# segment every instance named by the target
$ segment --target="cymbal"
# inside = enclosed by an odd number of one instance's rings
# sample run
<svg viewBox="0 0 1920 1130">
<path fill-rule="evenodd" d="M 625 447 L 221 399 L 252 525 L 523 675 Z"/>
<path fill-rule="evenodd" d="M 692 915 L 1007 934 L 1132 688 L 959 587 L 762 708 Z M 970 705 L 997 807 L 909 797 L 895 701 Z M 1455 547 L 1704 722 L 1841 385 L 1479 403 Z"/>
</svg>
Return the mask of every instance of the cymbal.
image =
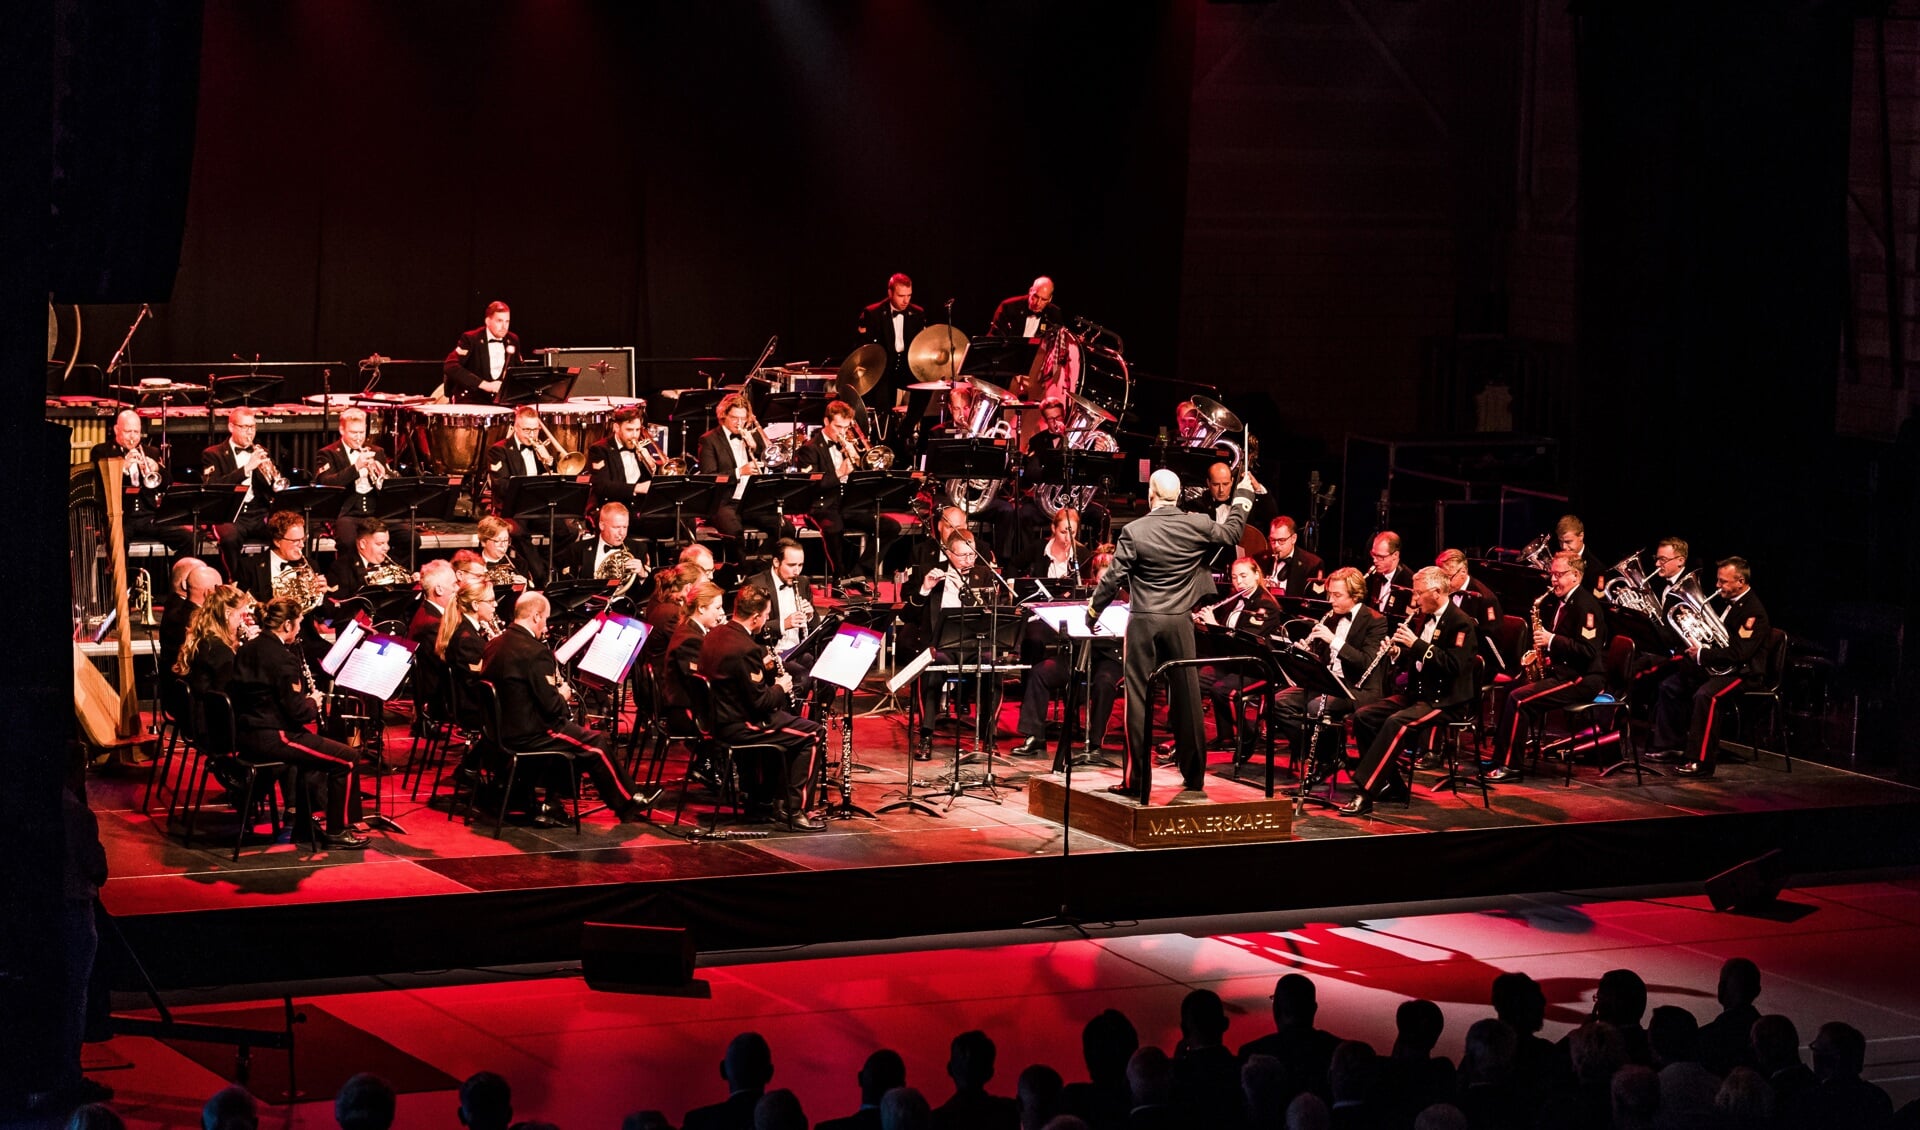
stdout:
<svg viewBox="0 0 1920 1130">
<path fill-rule="evenodd" d="M 886 366 L 885 350 L 877 344 L 869 343 L 857 348 L 844 359 L 838 369 L 836 390 L 843 399 L 850 394 L 862 396 L 874 388 L 884 374 Z"/>
<path fill-rule="evenodd" d="M 938 381 L 944 377 L 950 378 L 960 371 L 970 344 L 968 337 L 951 325 L 932 325 L 915 335 L 908 349 L 908 363 L 912 374 L 924 381 Z"/>
<path fill-rule="evenodd" d="M 955 387 L 958 382 L 942 381 L 924 381 L 907 385 L 907 389 L 913 391 L 948 391 Z"/>
</svg>

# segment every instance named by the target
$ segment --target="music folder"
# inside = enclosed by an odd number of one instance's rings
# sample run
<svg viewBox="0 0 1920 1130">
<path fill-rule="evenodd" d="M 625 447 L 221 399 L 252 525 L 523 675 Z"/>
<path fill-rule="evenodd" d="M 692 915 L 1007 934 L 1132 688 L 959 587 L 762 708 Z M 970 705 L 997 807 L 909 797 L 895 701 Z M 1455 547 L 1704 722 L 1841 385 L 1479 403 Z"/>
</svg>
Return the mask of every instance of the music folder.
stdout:
<svg viewBox="0 0 1920 1130">
<path fill-rule="evenodd" d="M 1085 620 L 1087 605 L 1082 602 L 1060 602 L 1046 603 L 1037 602 L 1026 605 L 1037 619 L 1074 638 L 1124 637 L 1131 610 L 1127 604 L 1118 602 L 1109 605 L 1101 614 L 1096 624 L 1090 629 Z"/>
<path fill-rule="evenodd" d="M 379 635 L 368 635 L 351 652 L 335 677 L 337 687 L 384 702 L 392 698 L 412 665 L 417 644 L 411 640 Z"/>
<path fill-rule="evenodd" d="M 579 660 L 578 670 L 613 685 L 624 682 L 638 653 L 652 629 L 650 624 L 616 613 L 611 613 L 599 618 L 600 624 Z"/>
<path fill-rule="evenodd" d="M 851 691 L 857 688 L 879 657 L 883 637 L 880 632 L 850 624 L 842 624 L 810 668 L 810 677 Z"/>
<path fill-rule="evenodd" d="M 322 669 L 329 675 L 337 678 L 348 657 L 368 633 L 364 625 L 356 619 L 350 619 L 345 625 L 336 631 L 336 637 L 332 646 L 321 662 Z"/>
</svg>

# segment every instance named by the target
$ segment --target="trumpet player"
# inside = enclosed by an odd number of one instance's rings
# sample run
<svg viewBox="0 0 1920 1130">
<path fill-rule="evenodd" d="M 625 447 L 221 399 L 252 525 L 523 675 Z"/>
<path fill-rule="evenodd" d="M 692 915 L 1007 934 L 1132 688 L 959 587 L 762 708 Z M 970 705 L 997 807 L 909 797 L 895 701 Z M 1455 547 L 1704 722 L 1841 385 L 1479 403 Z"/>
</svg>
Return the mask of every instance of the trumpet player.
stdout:
<svg viewBox="0 0 1920 1130">
<path fill-rule="evenodd" d="M 144 422 L 136 409 L 126 408 L 117 413 L 110 437 L 92 447 L 89 458 L 101 478 L 101 491 L 119 491 L 124 499 L 123 522 L 129 538 L 161 541 L 176 555 L 192 552 L 192 532 L 184 527 L 162 526 L 152 520 L 161 495 L 170 484 L 170 476 L 162 460 L 142 446 Z M 104 461 L 116 457 L 123 460 L 121 477 L 113 482 L 107 482 Z"/>
<path fill-rule="evenodd" d="M 1278 515 L 1269 523 L 1267 534 L 1269 551 L 1264 566 L 1268 575 L 1269 589 L 1276 597 L 1318 597 L 1322 592 L 1320 579 L 1324 566 L 1322 558 L 1300 547 L 1297 526 L 1290 516 Z"/>
<path fill-rule="evenodd" d="M 543 442 L 541 421 L 537 409 L 531 405 L 521 405 L 515 409 L 511 430 L 506 437 L 489 448 L 488 467 L 491 494 L 496 503 L 504 497 L 513 479 L 550 473 L 555 463 L 555 455 Z"/>
<path fill-rule="evenodd" d="M 658 469 L 659 453 L 647 436 L 643 410 L 637 405 L 624 405 L 610 414 L 610 428 L 608 437 L 589 446 L 586 453 L 592 491 L 592 504 L 596 506 L 608 501 L 632 502 Z"/>
<path fill-rule="evenodd" d="M 1338 811 L 1351 816 L 1369 812 L 1393 769 L 1396 755 L 1411 736 L 1468 708 L 1476 696 L 1475 658 L 1478 632 L 1473 619 L 1447 601 L 1447 582 L 1437 567 L 1426 567 L 1413 576 L 1410 611 L 1370 663 L 1376 672 L 1386 666 L 1388 686 L 1403 678 L 1405 687 L 1355 710 L 1352 726 L 1356 746 L 1364 751 L 1353 777 L 1358 795 Z"/>
<path fill-rule="evenodd" d="M 1714 616 L 1725 629 L 1726 644 L 1705 646 L 1685 641 L 1688 662 L 1680 664 L 1661 681 L 1654 716 L 1653 751 L 1647 755 L 1651 760 L 1678 761 L 1674 771 L 1684 776 L 1707 778 L 1714 776 L 1717 748 L 1714 731 L 1720 719 L 1722 703 L 1748 683 L 1765 677 L 1771 628 L 1767 613 L 1751 587 L 1751 568 L 1746 559 L 1734 555 L 1718 562 L 1715 592 L 1706 600 L 1706 615 Z"/>
<path fill-rule="evenodd" d="M 820 531 L 830 574 L 839 575 L 846 571 L 849 563 L 844 555 L 844 523 L 840 496 L 843 482 L 850 473 L 864 468 L 869 448 L 856 425 L 854 407 L 837 399 L 827 406 L 823 425 L 796 453 L 796 463 L 801 471 L 821 474 L 823 491 L 810 509 L 810 518 Z M 882 516 L 880 534 L 882 538 L 897 536 L 900 530 L 899 522 Z"/>
<path fill-rule="evenodd" d="M 1514 682 L 1500 708 L 1493 734 L 1493 769 L 1486 774 L 1487 781 L 1497 782 L 1518 777 L 1522 746 L 1518 732 L 1525 721 L 1552 709 L 1592 701 L 1605 682 L 1605 657 L 1609 639 L 1604 606 L 1584 583 L 1586 560 L 1571 550 L 1561 550 L 1548 562 L 1548 589 L 1534 610 L 1529 647 L 1545 670 L 1544 677 L 1528 682 Z M 1521 666 L 1538 668 L 1522 655 Z"/>
<path fill-rule="evenodd" d="M 351 406 L 341 411 L 339 418 L 339 439 L 319 449 L 315 456 L 314 474 L 317 484 L 345 488 L 348 495 L 332 525 L 336 548 L 341 549 L 357 541 L 359 521 L 372 514 L 374 494 L 391 472 L 387 454 L 380 446 L 368 440 L 368 419 L 365 410 Z"/>
<path fill-rule="evenodd" d="M 202 454 L 203 483 L 245 486 L 235 520 L 216 525 L 222 559 L 229 576 L 238 577 L 240 552 L 245 543 L 258 540 L 265 531 L 274 491 L 286 485 L 286 481 L 265 450 L 256 444 L 258 416 L 250 407 L 232 409 L 228 417 L 229 439 L 205 449 Z"/>
</svg>

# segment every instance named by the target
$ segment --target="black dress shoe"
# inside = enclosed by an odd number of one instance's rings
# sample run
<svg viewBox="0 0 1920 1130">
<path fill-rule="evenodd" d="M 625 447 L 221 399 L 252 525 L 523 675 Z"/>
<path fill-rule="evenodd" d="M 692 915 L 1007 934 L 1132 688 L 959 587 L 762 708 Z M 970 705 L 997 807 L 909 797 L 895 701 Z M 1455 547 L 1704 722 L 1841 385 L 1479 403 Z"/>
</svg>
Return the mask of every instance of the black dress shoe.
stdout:
<svg viewBox="0 0 1920 1130">
<path fill-rule="evenodd" d="M 1340 806 L 1337 810 L 1342 815 L 1355 816 L 1369 814 L 1373 809 L 1373 803 L 1370 797 L 1363 794 Z"/>
<path fill-rule="evenodd" d="M 358 835 L 349 830 L 328 833 L 321 837 L 321 845 L 328 850 L 356 850 L 366 848 L 371 842 L 369 838 Z"/>
<path fill-rule="evenodd" d="M 1039 737 L 1027 737 L 1021 744 L 1011 751 L 1013 755 L 1026 757 L 1041 756 L 1047 752 L 1047 745 L 1044 739 Z"/>
<path fill-rule="evenodd" d="M 651 798 L 644 799 L 640 796 L 636 795 L 618 810 L 618 821 L 623 824 L 645 822 L 649 819 Z"/>
<path fill-rule="evenodd" d="M 785 822 L 789 830 L 799 832 L 813 832 L 825 830 L 826 826 L 825 822 L 802 812 L 787 815 Z"/>
<path fill-rule="evenodd" d="M 1496 783 L 1518 779 L 1520 775 L 1518 770 L 1507 767 L 1498 767 L 1484 772 L 1484 780 L 1490 783 Z"/>
<path fill-rule="evenodd" d="M 1708 779 L 1714 776 L 1714 767 L 1700 762 L 1690 762 L 1675 766 L 1674 772 L 1681 776 L 1699 779 Z"/>
<path fill-rule="evenodd" d="M 1642 762 L 1663 763 L 1677 763 L 1682 761 L 1681 751 L 1670 749 L 1645 750 L 1641 755 Z"/>
</svg>

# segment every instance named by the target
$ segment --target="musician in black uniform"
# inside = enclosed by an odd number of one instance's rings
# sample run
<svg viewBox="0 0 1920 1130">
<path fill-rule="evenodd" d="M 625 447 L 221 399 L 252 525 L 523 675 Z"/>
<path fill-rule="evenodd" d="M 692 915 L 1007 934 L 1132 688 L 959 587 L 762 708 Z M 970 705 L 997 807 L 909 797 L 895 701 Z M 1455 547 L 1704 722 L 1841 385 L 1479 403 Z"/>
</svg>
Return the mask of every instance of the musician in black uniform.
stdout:
<svg viewBox="0 0 1920 1130">
<path fill-rule="evenodd" d="M 1017 506 L 1017 526 L 1022 544 L 1027 547 L 1040 547 L 1047 541 L 1050 522 L 1058 524 L 1058 511 L 1050 517 L 1038 494 L 1038 487 L 1045 482 L 1039 455 L 1059 449 L 1070 441 L 1085 445 L 1091 442 L 1084 436 L 1068 437 L 1066 402 L 1056 397 L 1049 397 L 1040 404 L 1041 426 L 1028 440 L 1022 470 L 1023 497 Z M 1085 499 L 1076 531 L 1084 548 L 1110 541 L 1111 515 L 1107 508 L 1089 495 L 1082 495 Z"/>
<path fill-rule="evenodd" d="M 1584 584 L 1584 559 L 1565 549 L 1551 559 L 1548 570 L 1549 590 L 1537 603 L 1538 627 L 1532 627 L 1529 647 L 1547 663 L 1545 678 L 1513 684 L 1501 706 L 1493 735 L 1493 768 L 1485 778 L 1495 782 L 1518 777 L 1523 747 L 1519 731 L 1527 721 L 1553 708 L 1592 701 L 1605 683 L 1605 658 L 1609 640 L 1605 608 Z"/>
<path fill-rule="evenodd" d="M 515 408 L 511 430 L 505 438 L 489 447 L 487 460 L 492 507 L 496 513 L 503 512 L 506 498 L 514 481 L 523 477 L 549 474 L 553 472 L 555 457 L 551 449 L 542 442 L 542 425 L 537 409 L 532 405 L 521 405 Z"/>
<path fill-rule="evenodd" d="M 1764 679 L 1767 671 L 1771 626 L 1766 610 L 1752 590 L 1750 564 L 1737 555 L 1718 562 L 1715 593 L 1707 599 L 1705 615 L 1716 617 L 1725 630 L 1727 644 L 1702 647 L 1688 643 L 1685 653 L 1691 661 L 1678 666 L 1661 681 L 1655 713 L 1653 744 L 1657 751 L 1677 751 L 1677 774 L 1708 779 L 1714 775 L 1717 749 L 1716 731 L 1726 700 L 1747 685 Z"/>
<path fill-rule="evenodd" d="M 521 543 L 523 535 L 511 520 L 492 515 L 481 517 L 476 526 L 481 564 L 492 582 L 503 589 L 501 594 L 503 608 L 510 607 L 512 593 L 543 587 L 546 579 L 546 561 L 543 554 L 530 552 Z"/>
<path fill-rule="evenodd" d="M 1223 523 L 1179 510 L 1181 484 L 1176 473 L 1163 468 L 1150 476 L 1148 513 L 1121 529 L 1113 563 L 1091 594 L 1086 617 L 1091 625 L 1124 586 L 1130 593 L 1130 615 L 1124 651 L 1130 777 L 1116 789 L 1147 805 L 1151 794 L 1151 751 L 1148 736 L 1152 673 L 1164 661 L 1195 656 L 1195 640 L 1191 609 L 1217 591 L 1204 565 L 1219 547 L 1236 547 L 1259 486 L 1250 475 L 1243 475 Z M 1205 765 L 1198 673 L 1193 667 L 1182 667 L 1170 674 L 1171 722 L 1176 742 L 1176 758 L 1184 783 L 1183 801 L 1203 792 Z"/>
<path fill-rule="evenodd" d="M 384 449 L 368 440 L 367 414 L 361 408 L 349 407 L 341 411 L 339 418 L 339 439 L 316 452 L 313 477 L 317 484 L 344 488 L 347 492 L 345 502 L 331 524 L 336 547 L 343 548 L 357 540 L 359 522 L 373 514 L 374 493 L 392 468 Z"/>
<path fill-rule="evenodd" d="M 1686 643 L 1662 617 L 1656 617 L 1649 632 L 1634 633 L 1636 649 L 1629 661 L 1629 700 L 1637 717 L 1652 718 L 1656 709 L 1660 682 L 1677 667 L 1690 661 L 1686 653 Z M 1655 545 L 1654 570 L 1646 579 L 1647 590 L 1660 608 L 1666 607 L 1668 590 L 1686 574 L 1689 544 L 1679 537 L 1665 537 Z M 1642 758 L 1663 761 L 1678 759 L 1673 751 L 1648 750 Z"/>
<path fill-rule="evenodd" d="M 318 720 L 317 691 L 310 681 L 295 642 L 302 618 L 298 604 L 290 599 L 270 600 L 256 617 L 261 634 L 239 648 L 228 693 L 233 705 L 239 756 L 252 761 L 283 761 L 293 765 L 304 787 L 309 817 L 325 813 L 324 848 L 335 850 L 366 848 L 369 839 L 355 834 L 348 821 L 349 802 L 356 801 L 354 780 L 355 750 L 309 730 Z"/>
<path fill-rule="evenodd" d="M 1437 568 L 1427 566 L 1413 576 L 1410 620 L 1396 627 L 1390 638 L 1398 648 L 1397 656 L 1391 649 L 1385 661 L 1392 664 L 1389 680 L 1405 679 L 1405 688 L 1356 710 L 1353 721 L 1355 745 L 1364 751 L 1354 775 L 1358 795 L 1338 811 L 1356 816 L 1368 812 L 1392 769 L 1396 755 L 1411 735 L 1469 709 L 1476 697 L 1477 629 L 1472 618 L 1448 602 L 1446 580 Z"/>
<path fill-rule="evenodd" d="M 787 673 L 793 677 L 792 696 L 795 702 L 809 704 L 808 715 L 813 715 L 813 682 L 808 674 L 816 655 L 788 653 L 803 640 L 812 615 L 813 586 L 803 574 L 804 548 L 794 539 L 782 538 L 773 545 L 768 570 L 746 578 L 744 584 L 760 588 L 769 596 L 767 621 L 756 634 L 756 641 L 780 654 Z"/>
<path fill-rule="evenodd" d="M 420 703 L 435 701 L 444 691 L 445 667 L 435 653 L 438 631 L 461 586 L 454 566 L 446 559 L 437 558 L 426 562 L 420 568 L 421 600 L 414 610 L 408 626 L 407 637 L 416 644 L 415 663 L 408 679 L 418 718 Z"/>
<path fill-rule="evenodd" d="M 904 597 L 909 604 L 925 607 L 929 646 L 934 647 L 933 662 L 944 665 L 989 662 L 991 657 L 970 640 L 941 641 L 951 610 L 986 606 L 992 600 L 992 590 L 999 584 L 990 565 L 980 558 L 972 531 L 956 530 L 946 539 L 945 562 L 922 573 L 918 586 L 910 585 Z M 977 696 L 976 737 L 982 746 L 996 742 L 1002 680 L 997 672 L 982 672 Z M 921 695 L 922 737 L 927 737 L 933 711 L 924 693 L 925 676 L 916 681 L 916 693 Z M 1016 662 L 1017 656 L 1010 651 L 1000 655 L 1000 662 Z M 1009 622 L 1019 614 L 1008 612 Z"/>
<path fill-rule="evenodd" d="M 240 407 L 232 410 L 228 418 L 229 440 L 205 448 L 202 454 L 202 483 L 234 486 L 243 499 L 235 521 L 216 524 L 221 556 L 230 577 L 236 574 L 242 547 L 246 542 L 258 540 L 265 529 L 266 516 L 270 513 L 275 484 L 280 473 L 264 449 L 256 446 L 257 417 L 252 408 Z"/>
<path fill-rule="evenodd" d="M 1325 564 L 1318 555 L 1299 547 L 1297 526 L 1291 516 L 1281 515 L 1272 519 L 1268 527 L 1268 553 L 1262 564 L 1267 576 L 1269 592 L 1275 597 L 1318 598 L 1324 594 L 1320 579 Z"/>
<path fill-rule="evenodd" d="M 981 521 L 990 531 L 994 559 L 1000 561 L 1016 560 L 1014 549 L 1020 533 L 1015 509 L 1006 496 L 1013 483 L 1010 477 L 993 476 L 981 479 L 947 479 L 940 485 L 941 496 L 966 507 L 973 520 Z M 980 431 L 974 428 L 974 414 L 983 394 L 977 386 L 963 379 L 946 392 L 944 419 L 930 430 L 930 438 L 951 439 L 974 438 L 993 426 L 991 420 Z M 976 484 L 993 484 L 991 499 L 984 493 L 988 488 Z"/>
<path fill-rule="evenodd" d="M 442 667 L 454 688 L 455 719 L 460 726 L 478 731 L 483 725 L 477 697 L 473 692 L 474 682 L 482 677 L 486 646 L 490 639 L 499 634 L 496 593 L 491 584 L 457 590 L 447 615 L 443 616 L 433 641 L 432 654 Z M 469 747 L 468 758 L 477 761 L 478 742 Z"/>
<path fill-rule="evenodd" d="M 1660 539 L 1655 548 L 1654 572 L 1648 579 L 1648 586 L 1656 598 L 1664 601 L 1668 589 L 1687 572 L 1689 545 L 1684 539 L 1670 536 Z"/>
<path fill-rule="evenodd" d="M 673 631 L 667 646 L 658 659 L 657 678 L 663 700 L 669 705 L 685 707 L 691 702 L 685 689 L 686 678 L 698 672 L 699 654 L 707 634 L 726 620 L 723 590 L 711 581 L 699 579 L 688 588 L 685 598 L 687 614 Z"/>
<path fill-rule="evenodd" d="M 1097 752 L 1104 744 L 1123 673 L 1121 639 L 1117 637 L 1099 637 L 1084 644 L 1092 649 L 1088 661 L 1088 678 L 1086 748 Z M 1025 684 L 1017 728 L 1026 740 L 1014 752 L 1025 757 L 1045 754 L 1046 716 L 1048 705 L 1074 675 L 1072 667 L 1057 654 L 1048 654 L 1034 665 Z M 1091 583 L 1097 584 L 1101 574 L 1112 564 L 1112 553 L 1095 553 L 1088 562 L 1086 575 Z M 1057 643 L 1058 635 L 1048 628 L 1046 642 Z M 1057 772 L 1062 768 L 1057 757 L 1053 769 Z"/>
<path fill-rule="evenodd" d="M 1469 574 L 1467 556 L 1459 549 L 1447 548 L 1436 557 L 1435 564 L 1449 582 L 1449 601 L 1475 619 L 1479 629 L 1483 656 L 1491 671 L 1507 671 L 1516 666 L 1519 658 L 1502 655 L 1495 643 L 1497 628 L 1504 614 L 1504 608 L 1498 596 L 1485 583 Z"/>
<path fill-rule="evenodd" d="M 514 622 L 486 645 L 481 676 L 492 684 L 498 697 L 502 742 L 509 746 L 558 747 L 573 749 L 575 772 L 562 785 L 576 787 L 578 771 L 586 773 L 603 801 L 623 823 L 646 819 L 646 806 L 635 797 L 633 786 L 594 733 L 572 721 L 570 693 L 555 655 L 544 642 L 551 605 L 543 594 L 527 593 L 516 602 Z M 550 811 L 535 815 L 553 819 L 557 815 Z"/>
<path fill-rule="evenodd" d="M 1211 518 L 1214 522 L 1223 522 L 1235 496 L 1235 484 L 1231 467 L 1224 461 L 1210 465 L 1205 489 L 1197 497 L 1182 502 L 1181 510 Z M 1246 523 L 1256 530 L 1264 529 L 1272 516 L 1273 503 L 1262 495 L 1254 499 L 1254 509 L 1246 518 Z"/>
<path fill-rule="evenodd" d="M 517 334 L 510 332 L 511 312 L 505 302 L 495 301 L 487 305 L 483 326 L 462 333 L 443 363 L 443 380 L 446 393 L 453 402 L 494 404 L 505 370 L 518 359 L 520 343 Z"/>
<path fill-rule="evenodd" d="M 596 533 L 592 537 L 574 542 L 558 551 L 554 560 L 555 580 L 580 580 L 602 578 L 602 572 L 615 570 L 619 566 L 606 564 L 608 557 L 624 551 L 630 558 L 627 568 L 629 572 L 640 569 L 644 547 L 628 539 L 629 513 L 623 503 L 609 502 L 601 506 L 596 516 Z"/>
<path fill-rule="evenodd" d="M 382 571 L 393 572 L 395 567 L 390 558 L 390 534 L 384 521 L 376 517 L 362 519 L 357 528 L 358 536 L 350 547 L 342 546 L 337 549 L 333 565 L 328 574 L 334 600 L 346 600 L 359 594 L 368 584 L 370 575 Z"/>
<path fill-rule="evenodd" d="M 159 667 L 163 679 L 168 677 L 185 641 L 192 617 L 221 583 L 219 572 L 196 558 L 181 558 L 175 572 L 180 573 L 179 565 L 185 565 L 184 588 L 175 599 L 169 601 L 159 626 Z"/>
<path fill-rule="evenodd" d="M 864 308 L 860 316 L 857 334 L 859 345 L 878 344 L 886 354 L 886 373 L 870 395 L 870 409 L 890 421 L 901 394 L 915 380 L 908 366 L 907 351 L 916 335 L 929 325 L 925 309 L 912 302 L 913 282 L 905 273 L 895 273 L 889 278 L 887 297 Z M 913 397 L 924 411 L 925 395 Z"/>
<path fill-rule="evenodd" d="M 1413 573 L 1401 563 L 1401 538 L 1394 531 L 1385 531 L 1376 536 L 1370 547 L 1371 565 L 1366 575 L 1367 586 L 1366 605 L 1395 621 L 1405 616 L 1411 602 Z"/>
<path fill-rule="evenodd" d="M 589 446 L 586 455 L 592 491 L 591 504 L 596 507 L 610 500 L 630 504 L 641 494 L 641 485 L 650 482 L 655 469 L 655 458 L 644 443 L 646 432 L 643 410 L 637 405 L 625 405 L 611 412 L 609 436 Z"/>
<path fill-rule="evenodd" d="M 1311 759 L 1307 739 L 1307 719 L 1312 716 L 1343 716 L 1383 698 L 1389 669 L 1385 661 L 1375 662 L 1392 633 L 1393 623 L 1363 603 L 1366 587 L 1364 575 L 1352 567 L 1341 567 L 1325 578 L 1325 595 L 1332 609 L 1310 629 L 1304 645 L 1354 692 L 1351 699 L 1335 695 L 1315 696 L 1300 687 L 1286 687 L 1274 696 L 1272 710 L 1276 726 L 1288 740 L 1295 765 L 1306 765 Z"/>
<path fill-rule="evenodd" d="M 824 823 L 803 811 L 803 788 L 812 775 L 815 754 L 825 727 L 791 712 L 791 678 L 778 670 L 776 658 L 754 638 L 768 619 L 769 602 L 765 590 L 749 585 L 735 593 L 732 619 L 706 634 L 697 660 L 699 672 L 709 680 L 715 736 L 728 745 L 772 743 L 780 746 L 780 760 L 775 764 L 741 768 L 745 778 L 751 769 L 759 800 L 772 802 L 777 817 L 795 831 L 822 831 Z"/>
<path fill-rule="evenodd" d="M 281 575 L 307 561 L 304 550 L 306 531 L 304 519 L 295 511 L 281 510 L 270 513 L 264 523 L 269 544 L 265 552 L 246 554 L 241 557 L 233 582 L 258 600 L 264 602 L 273 598 Z"/>
<path fill-rule="evenodd" d="M 1202 626 L 1243 634 L 1250 640 L 1265 641 L 1270 626 L 1278 626 L 1281 614 L 1279 605 L 1265 587 L 1266 578 L 1256 558 L 1238 557 L 1228 569 L 1233 591 L 1222 600 L 1195 613 Z M 1215 723 L 1216 747 L 1232 749 L 1238 761 L 1245 758 L 1249 742 L 1241 735 L 1237 715 L 1239 696 L 1246 686 L 1263 678 L 1257 669 L 1239 663 L 1202 666 L 1199 676 L 1201 691 L 1211 704 Z M 1241 653 L 1245 647 L 1218 646 L 1213 639 L 1202 636 L 1200 642 L 1208 655 Z"/>
<path fill-rule="evenodd" d="M 1065 323 L 1067 315 L 1052 302 L 1056 286 L 1051 278 L 1042 276 L 1035 279 L 1025 294 L 1007 298 L 999 303 L 990 321 L 988 337 L 1035 339 L 1049 330 Z"/>
<path fill-rule="evenodd" d="M 732 489 L 739 475 L 761 473 L 767 451 L 764 435 L 756 428 L 748 428 L 752 410 L 744 394 L 735 393 L 727 396 L 718 404 L 718 425 L 702 435 L 699 446 L 698 472 L 704 475 L 715 474 L 727 476 L 709 520 L 716 530 L 726 537 L 737 556 L 737 540 L 744 528 Z"/>
<path fill-rule="evenodd" d="M 851 472 L 863 469 L 863 455 L 854 432 L 854 409 L 844 401 L 834 400 L 827 407 L 823 424 L 796 453 L 795 462 L 801 471 L 821 474 L 823 490 L 808 511 L 813 522 L 820 531 L 830 573 L 843 576 L 852 570 L 852 564 L 845 555 L 845 522 L 842 516 L 842 482 Z M 884 539 L 897 536 L 900 531 L 899 522 L 882 515 L 879 534 Z"/>
<path fill-rule="evenodd" d="M 194 531 L 182 526 L 161 525 L 153 521 L 154 510 L 171 482 L 171 475 L 163 460 L 142 446 L 143 420 L 135 409 L 127 408 L 117 413 L 110 438 L 93 446 L 89 458 L 101 480 L 101 491 L 116 490 L 121 492 L 123 501 L 123 525 L 128 540 L 150 540 L 163 542 L 174 556 L 192 552 Z M 110 483 L 105 478 L 104 460 L 115 457 L 125 460 L 120 479 Z"/>
</svg>

